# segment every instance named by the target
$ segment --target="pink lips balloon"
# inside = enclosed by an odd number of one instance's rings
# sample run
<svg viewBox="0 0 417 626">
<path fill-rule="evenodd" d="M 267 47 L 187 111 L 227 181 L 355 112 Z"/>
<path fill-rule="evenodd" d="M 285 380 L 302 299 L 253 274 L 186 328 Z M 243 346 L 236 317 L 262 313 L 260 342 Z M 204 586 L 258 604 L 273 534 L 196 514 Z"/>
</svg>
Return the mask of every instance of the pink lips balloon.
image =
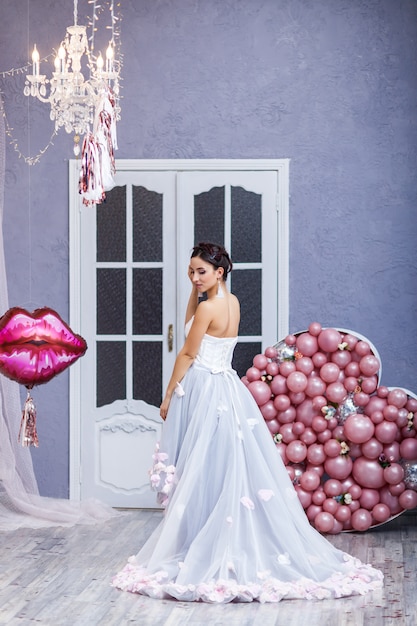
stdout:
<svg viewBox="0 0 417 626">
<path fill-rule="evenodd" d="M 30 388 L 36 385 L 45 383 L 66 369 L 85 353 L 87 345 L 84 339 L 80 336 L 75 334 L 56 312 L 46 307 L 38 309 L 31 313 L 19 307 L 15 307 L 8 310 L 0 319 L 0 372 L 11 379 Z"/>
<path fill-rule="evenodd" d="M 46 383 L 71 365 L 87 351 L 87 344 L 82 337 L 74 333 L 55 311 L 46 307 L 40 308 L 31 313 L 22 308 L 15 307 L 8 310 L 0 319 L 0 373 L 30 389 L 35 385 Z M 36 430 L 36 411 L 29 390 L 23 412 L 19 438 L 23 446 L 33 445 L 38 447 L 38 440 Z"/>
<path fill-rule="evenodd" d="M 310 522 L 321 532 L 336 534 L 342 531 L 365 531 L 386 522 L 407 510 L 417 506 L 417 396 L 405 389 L 380 386 L 381 364 L 377 350 L 366 338 L 352 331 L 323 327 L 314 321 L 307 330 L 292 335 L 254 358 L 254 366 L 246 373 L 252 382 L 248 387 L 253 393 L 288 471 Z M 269 385 L 269 395 L 264 386 Z M 262 407 L 276 408 L 268 411 Z M 262 382 L 262 394 L 258 391 Z"/>
</svg>

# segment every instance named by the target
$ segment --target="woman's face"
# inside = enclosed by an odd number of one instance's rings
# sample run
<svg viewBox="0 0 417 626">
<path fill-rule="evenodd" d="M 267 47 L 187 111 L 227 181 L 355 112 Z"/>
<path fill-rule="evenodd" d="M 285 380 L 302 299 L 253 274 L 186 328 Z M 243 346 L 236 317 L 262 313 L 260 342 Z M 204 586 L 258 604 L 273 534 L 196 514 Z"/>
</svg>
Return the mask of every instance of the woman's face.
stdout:
<svg viewBox="0 0 417 626">
<path fill-rule="evenodd" d="M 204 293 L 217 285 L 218 277 L 221 276 L 222 270 L 215 267 L 209 263 L 204 261 L 201 257 L 194 257 L 190 259 L 189 272 L 189 276 L 195 286 L 200 293 Z"/>
</svg>

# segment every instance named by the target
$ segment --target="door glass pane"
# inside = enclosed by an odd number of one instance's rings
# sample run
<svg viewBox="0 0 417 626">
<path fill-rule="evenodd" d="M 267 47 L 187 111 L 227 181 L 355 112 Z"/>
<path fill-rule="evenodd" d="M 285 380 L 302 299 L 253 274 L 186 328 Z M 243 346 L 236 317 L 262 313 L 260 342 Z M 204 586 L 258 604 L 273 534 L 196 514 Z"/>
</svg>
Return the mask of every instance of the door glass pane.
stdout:
<svg viewBox="0 0 417 626">
<path fill-rule="evenodd" d="M 239 331 L 239 336 L 250 335 L 262 335 L 261 294 L 262 269 L 235 269 L 232 273 L 232 292 L 239 298 L 241 309 L 241 319 Z"/>
<path fill-rule="evenodd" d="M 239 342 L 235 348 L 232 365 L 237 372 L 240 377 L 244 376 L 248 368 L 252 366 L 252 362 L 255 355 L 262 352 L 262 346 L 261 342 Z"/>
<path fill-rule="evenodd" d="M 97 386 L 96 397 L 97 407 L 103 406 L 126 397 L 126 344 L 122 341 L 98 341 L 96 345 Z"/>
<path fill-rule="evenodd" d="M 119 268 L 97 268 L 97 291 L 96 295 L 97 305 L 97 334 L 113 335 L 126 333 L 126 270 Z"/>
<path fill-rule="evenodd" d="M 224 245 L 224 230 L 225 218 L 224 214 L 225 208 L 225 188 L 224 187 L 215 187 L 207 191 L 194 196 L 194 240 L 195 244 L 202 242 L 212 242 Z"/>
<path fill-rule="evenodd" d="M 137 262 L 144 261 L 162 261 L 162 222 L 163 194 L 147 190 L 142 186 L 133 186 L 133 261 Z"/>
<path fill-rule="evenodd" d="M 162 399 L 162 342 L 157 342 L 153 341 L 147 342 L 133 342 L 133 399 L 142 400 L 154 406 L 159 406 Z"/>
<path fill-rule="evenodd" d="M 143 335 L 152 334 L 162 334 L 162 268 L 135 268 L 133 272 L 133 334 Z"/>
<path fill-rule="evenodd" d="M 106 202 L 97 206 L 96 215 L 97 229 L 96 233 L 97 255 L 97 261 L 126 261 L 126 186 L 122 187 L 116 187 L 106 193 Z"/>
<path fill-rule="evenodd" d="M 261 246 L 261 224 L 262 220 L 261 205 L 262 198 L 260 194 L 247 191 L 241 187 L 231 187 L 231 222 L 232 226 L 231 239 L 231 255 L 234 263 L 250 263 L 262 261 Z"/>
</svg>

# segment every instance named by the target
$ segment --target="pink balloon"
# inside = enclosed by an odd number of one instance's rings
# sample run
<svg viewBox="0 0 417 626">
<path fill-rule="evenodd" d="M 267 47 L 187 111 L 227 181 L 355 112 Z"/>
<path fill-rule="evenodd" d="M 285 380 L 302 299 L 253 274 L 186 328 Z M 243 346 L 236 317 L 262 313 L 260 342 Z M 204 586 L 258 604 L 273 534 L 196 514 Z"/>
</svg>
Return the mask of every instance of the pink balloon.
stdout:
<svg viewBox="0 0 417 626">
<path fill-rule="evenodd" d="M 365 407 L 368 403 L 370 399 L 369 395 L 362 391 L 361 392 L 355 393 L 353 399 L 354 404 L 359 407 Z"/>
<path fill-rule="evenodd" d="M 372 377 L 363 378 L 361 382 L 361 387 L 363 392 L 367 394 L 371 394 L 372 393 L 376 390 L 378 382 L 378 380 L 377 376 L 370 376 Z"/>
<path fill-rule="evenodd" d="M 348 333 L 343 336 L 342 340 L 343 342 L 348 344 L 348 348 L 350 351 L 354 350 L 355 346 L 358 342 L 358 338 Z"/>
<path fill-rule="evenodd" d="M 251 381 L 255 381 L 260 379 L 261 377 L 261 372 L 258 368 L 254 367 L 251 367 L 247 370 L 246 375 L 247 379 L 251 382 Z"/>
<path fill-rule="evenodd" d="M 342 491 L 342 484 L 339 480 L 335 479 L 329 479 L 324 483 L 323 487 L 325 494 L 330 497 L 333 497 L 341 495 Z"/>
<path fill-rule="evenodd" d="M 411 489 L 407 489 L 399 496 L 398 500 L 400 506 L 404 509 L 409 510 L 415 508 L 417 505 L 417 492 Z"/>
<path fill-rule="evenodd" d="M 326 495 L 322 487 L 318 487 L 315 491 L 312 496 L 312 500 L 314 504 L 321 506 L 326 499 Z"/>
<path fill-rule="evenodd" d="M 393 405 L 388 404 L 384 407 L 383 411 L 383 415 L 384 417 L 387 421 L 396 422 L 397 420 L 399 411 L 397 407 Z"/>
<path fill-rule="evenodd" d="M 396 421 L 397 425 L 399 428 L 403 428 L 408 425 L 408 413 L 407 409 L 401 407 L 398 411 L 398 416 Z"/>
<path fill-rule="evenodd" d="M 305 510 L 307 508 L 311 505 L 312 501 L 312 496 L 311 492 L 304 490 L 300 485 L 296 485 L 295 488 L 296 491 L 301 504 Z"/>
<path fill-rule="evenodd" d="M 307 517 L 312 524 L 318 514 L 322 513 L 322 507 L 318 505 L 312 504 L 307 508 L 306 513 Z"/>
<path fill-rule="evenodd" d="M 276 361 L 272 361 L 267 364 L 266 369 L 267 374 L 274 376 L 278 374 L 279 372 L 279 365 Z"/>
<path fill-rule="evenodd" d="M 338 345 L 342 343 L 342 337 L 340 333 L 336 330 L 332 328 L 328 328 L 323 330 L 318 337 L 318 344 L 321 350 L 325 352 L 334 352 L 338 349 Z"/>
<path fill-rule="evenodd" d="M 319 396 L 323 395 L 326 390 L 326 384 L 318 377 L 309 377 L 305 391 L 306 395 L 310 397 Z"/>
<path fill-rule="evenodd" d="M 331 383 L 337 381 L 338 377 L 340 373 L 340 368 L 334 363 L 328 362 L 323 365 L 320 369 L 320 376 L 323 381 L 327 383 Z"/>
<path fill-rule="evenodd" d="M 276 348 L 272 346 L 266 348 L 264 353 L 267 358 L 274 359 L 278 357 L 278 352 Z"/>
<path fill-rule="evenodd" d="M 359 499 L 360 505 L 363 508 L 370 510 L 372 510 L 374 506 L 380 502 L 380 498 L 379 491 L 375 489 L 364 488 Z"/>
<path fill-rule="evenodd" d="M 298 436 L 300 436 L 305 430 L 305 425 L 301 422 L 295 422 L 293 425 L 293 433 Z"/>
<path fill-rule="evenodd" d="M 389 393 L 387 397 L 388 404 L 396 406 L 399 409 L 404 408 L 407 403 L 407 394 L 404 390 L 396 388 L 397 389 L 392 389 Z"/>
<path fill-rule="evenodd" d="M 367 441 L 362 444 L 361 449 L 363 456 L 369 459 L 377 459 L 382 453 L 384 448 L 382 444 L 376 439 L 372 437 Z"/>
<path fill-rule="evenodd" d="M 299 335 L 296 340 L 296 344 L 297 350 L 304 356 L 308 356 L 310 357 L 316 353 L 318 348 L 317 338 L 309 333 L 307 332 Z"/>
<path fill-rule="evenodd" d="M 360 370 L 359 365 L 358 363 L 354 361 L 350 361 L 345 367 L 345 375 L 347 376 L 351 376 L 357 378 L 360 376 Z"/>
<path fill-rule="evenodd" d="M 352 513 L 348 505 L 340 505 L 338 509 L 335 514 L 335 518 L 342 523 L 347 521 L 350 520 L 351 514 Z"/>
<path fill-rule="evenodd" d="M 300 480 L 300 484 L 302 488 L 306 491 L 310 492 L 316 490 L 320 484 L 320 476 L 316 473 L 311 471 L 307 471 L 302 474 Z"/>
<path fill-rule="evenodd" d="M 402 459 L 408 460 L 412 460 L 417 459 L 417 439 L 413 439 L 409 438 L 410 439 L 404 439 L 400 444 L 400 455 Z"/>
<path fill-rule="evenodd" d="M 327 355 L 321 352 L 317 352 L 311 357 L 313 363 L 315 367 L 319 369 L 327 362 Z"/>
<path fill-rule="evenodd" d="M 296 415 L 296 411 L 295 407 L 291 406 L 289 406 L 285 411 L 279 412 L 277 417 L 278 421 L 282 424 L 286 424 L 294 422 Z"/>
<path fill-rule="evenodd" d="M 332 431 L 328 428 L 327 428 L 323 431 L 319 432 L 317 436 L 320 443 L 324 443 L 327 441 L 332 438 Z"/>
<path fill-rule="evenodd" d="M 291 403 L 289 398 L 288 395 L 284 394 L 280 394 L 276 395 L 273 401 L 274 407 L 275 407 L 277 411 L 284 411 L 290 407 Z"/>
<path fill-rule="evenodd" d="M 386 504 L 382 503 L 377 503 L 373 508 L 371 513 L 374 520 L 378 523 L 383 523 L 387 521 L 391 516 L 391 513 L 389 508 Z"/>
<path fill-rule="evenodd" d="M 271 390 L 268 384 L 261 380 L 255 380 L 249 383 L 248 388 L 258 405 L 261 406 L 267 402 L 271 397 Z"/>
<path fill-rule="evenodd" d="M 397 463 L 392 463 L 389 467 L 384 468 L 383 472 L 385 481 L 390 485 L 394 485 L 400 483 L 404 478 L 404 470 L 402 466 Z"/>
<path fill-rule="evenodd" d="M 417 398 L 409 397 L 407 401 L 406 407 L 407 411 L 413 412 L 413 413 L 417 412 Z"/>
<path fill-rule="evenodd" d="M 360 508 L 352 514 L 351 519 L 351 523 L 353 528 L 358 531 L 365 531 L 369 529 L 372 523 L 372 517 L 371 513 L 367 510 L 362 508 Z"/>
<path fill-rule="evenodd" d="M 305 399 L 305 394 L 302 392 L 296 392 L 290 391 L 289 394 L 288 394 L 292 404 L 296 406 L 297 406 L 302 403 Z"/>
<path fill-rule="evenodd" d="M 260 407 L 260 410 L 263 416 L 266 421 L 270 420 L 275 419 L 277 415 L 277 411 L 271 399 L 264 404 L 264 405 Z"/>
<path fill-rule="evenodd" d="M 392 515 L 396 515 L 402 511 L 403 509 L 399 502 L 399 498 L 391 494 L 387 486 L 384 486 L 380 491 L 380 496 L 381 502 L 387 505 L 390 510 Z"/>
<path fill-rule="evenodd" d="M 360 356 L 362 357 L 371 353 L 371 349 L 369 344 L 365 341 L 361 340 L 356 343 L 356 344 L 354 348 L 355 353 Z"/>
<path fill-rule="evenodd" d="M 400 450 L 400 443 L 397 441 L 395 441 L 390 444 L 386 444 L 383 448 L 383 452 L 386 457 L 391 463 L 393 462 L 397 462 L 399 461 L 401 457 Z"/>
<path fill-rule="evenodd" d="M 389 493 L 394 496 L 398 496 L 405 491 L 405 484 L 402 480 L 401 482 L 394 485 L 388 485 Z"/>
<path fill-rule="evenodd" d="M 334 524 L 334 516 L 330 513 L 323 511 L 317 514 L 314 519 L 314 524 L 316 528 L 319 532 L 326 533 L 330 532 L 333 528 Z"/>
<path fill-rule="evenodd" d="M 361 456 L 362 456 L 361 444 L 357 444 L 355 443 L 349 442 L 349 449 L 350 447 L 349 453 L 352 458 L 357 458 Z"/>
<path fill-rule="evenodd" d="M 292 334 L 290 334 L 285 338 L 285 342 L 288 346 L 292 346 L 296 344 L 296 336 Z"/>
<path fill-rule="evenodd" d="M 339 506 L 339 505 L 335 499 L 331 498 L 327 498 L 323 503 L 322 507 L 324 512 L 325 511 L 332 514 L 333 515 L 335 514 Z"/>
<path fill-rule="evenodd" d="M 306 356 L 304 356 L 301 358 L 296 360 L 296 369 L 301 372 L 302 372 L 307 376 L 309 376 L 314 369 L 314 364 L 311 358 Z"/>
<path fill-rule="evenodd" d="M 323 396 L 315 396 L 312 400 L 312 406 L 314 410 L 315 413 L 319 413 L 323 407 L 327 405 L 327 399 Z"/>
<path fill-rule="evenodd" d="M 291 361 L 284 361 L 280 364 L 279 368 L 280 374 L 285 378 L 287 378 L 290 374 L 296 370 L 295 362 Z"/>
<path fill-rule="evenodd" d="M 317 441 L 317 436 L 311 427 L 306 427 L 304 431 L 300 436 L 300 440 L 306 444 L 308 446 L 309 446 Z"/>
<path fill-rule="evenodd" d="M 248 380 L 246 375 L 242 376 L 241 381 L 245 384 L 243 385 L 248 386 L 249 382 L 249 380 Z"/>
<path fill-rule="evenodd" d="M 391 443 L 396 439 L 398 432 L 398 428 L 395 422 L 389 422 L 384 420 L 379 424 L 376 425 L 375 430 L 375 437 L 381 442 L 385 444 Z"/>
<path fill-rule="evenodd" d="M 341 447 L 341 446 L 340 442 L 335 439 L 329 439 L 324 445 L 324 451 L 326 456 L 334 458 L 340 455 Z"/>
<path fill-rule="evenodd" d="M 268 428 L 272 435 L 273 434 L 274 435 L 279 432 L 280 426 L 277 420 L 275 419 L 273 419 L 266 422 Z"/>
<path fill-rule="evenodd" d="M 357 484 L 353 483 L 348 487 L 348 491 L 354 500 L 359 500 L 360 497 L 362 493 L 362 488 Z"/>
<path fill-rule="evenodd" d="M 371 415 L 370 415 L 372 422 L 376 425 L 381 423 L 384 419 L 382 411 L 373 411 Z"/>
<path fill-rule="evenodd" d="M 299 440 L 294 440 L 287 445 L 286 454 L 289 461 L 296 463 L 300 463 L 304 461 L 307 455 L 307 448 L 306 444 Z"/>
<path fill-rule="evenodd" d="M 326 395 L 329 401 L 340 404 L 346 397 L 347 393 L 345 388 L 343 384 L 339 382 L 333 382 L 328 385 L 326 391 Z"/>
<path fill-rule="evenodd" d="M 292 427 L 292 423 L 288 423 L 280 426 L 279 431 L 282 436 L 282 439 L 284 443 L 288 444 L 297 439 L 296 435 L 293 432 Z M 269 426 L 270 422 L 268 422 Z"/>
<path fill-rule="evenodd" d="M 267 358 L 264 354 L 257 354 L 253 359 L 253 366 L 260 370 L 265 370 L 269 362 Z"/>
<path fill-rule="evenodd" d="M 381 413 L 387 404 L 386 399 L 380 397 L 376 395 L 371 397 L 364 411 L 366 415 L 370 416 L 373 412 L 377 411 L 381 411 Z"/>
<path fill-rule="evenodd" d="M 325 461 L 324 465 L 326 473 L 332 478 L 343 480 L 347 478 L 351 472 L 353 463 L 349 456 L 340 455 L 337 457 L 329 458 Z"/>
<path fill-rule="evenodd" d="M 379 360 L 375 356 L 371 354 L 367 354 L 360 359 L 359 366 L 361 371 L 363 375 L 368 377 L 375 375 L 379 371 L 380 365 Z"/>
<path fill-rule="evenodd" d="M 378 489 L 385 485 L 385 480 L 383 474 L 383 469 L 378 461 L 369 459 L 365 457 L 359 457 L 354 462 L 352 471 L 353 477 L 360 486 L 373 489 Z"/>
<path fill-rule="evenodd" d="M 308 329 L 310 334 L 316 337 L 317 336 L 319 335 L 322 329 L 322 327 L 320 323 L 318 322 L 313 322 L 309 325 Z"/>
<path fill-rule="evenodd" d="M 321 465 L 314 465 L 310 463 L 307 463 L 306 469 L 307 471 L 311 471 L 317 473 L 318 476 L 322 477 L 324 473 L 324 467 Z"/>
<path fill-rule="evenodd" d="M 283 394 L 287 394 L 288 390 L 286 382 L 286 378 L 279 374 L 275 376 L 274 376 L 271 382 L 270 387 L 271 393 L 275 395 Z"/>
<path fill-rule="evenodd" d="M 318 415 L 317 415 L 312 418 L 311 428 L 317 433 L 321 433 L 327 429 L 327 423 L 326 419 Z"/>
<path fill-rule="evenodd" d="M 308 380 L 306 376 L 303 372 L 299 371 L 294 371 L 288 375 L 287 380 L 287 385 L 289 390 L 295 392 L 302 392 L 306 389 Z"/>
<path fill-rule="evenodd" d="M 316 413 L 313 407 L 313 403 L 311 399 L 307 399 L 301 403 L 297 408 L 296 413 L 297 411 L 297 420 L 303 422 L 306 426 L 310 426 L 312 422 L 312 419 Z"/>
<path fill-rule="evenodd" d="M 326 457 L 322 444 L 313 443 L 308 447 L 307 454 L 307 459 L 311 464 L 316 465 L 321 465 L 325 462 Z"/>
<path fill-rule="evenodd" d="M 360 508 L 360 504 L 358 500 L 356 500 L 349 504 L 349 509 L 350 507 L 351 513 L 352 513 L 359 509 Z"/>
<path fill-rule="evenodd" d="M 331 356 L 331 361 L 335 364 L 342 370 L 344 370 L 351 361 L 352 358 L 350 352 L 349 352 L 345 350 L 341 351 L 342 350 L 336 350 L 338 351 L 332 353 Z"/>
<path fill-rule="evenodd" d="M 357 378 L 352 376 L 347 376 L 349 377 L 346 377 L 343 384 L 344 384 L 345 389 L 349 392 L 353 392 L 358 386 L 358 380 Z"/>
<path fill-rule="evenodd" d="M 337 534 L 343 531 L 343 523 L 336 519 L 336 516 L 334 516 L 335 518 L 334 524 L 332 530 L 328 532 L 331 534 Z"/>
<path fill-rule="evenodd" d="M 380 386 L 377 390 L 377 393 L 378 397 L 383 398 L 387 398 L 389 391 L 388 387 L 384 386 Z"/>
<path fill-rule="evenodd" d="M 370 440 L 375 431 L 375 426 L 369 417 L 359 414 L 354 413 L 354 414 L 349 415 L 345 422 L 344 427 L 345 433 L 349 440 L 355 443 L 360 444 Z"/>
</svg>

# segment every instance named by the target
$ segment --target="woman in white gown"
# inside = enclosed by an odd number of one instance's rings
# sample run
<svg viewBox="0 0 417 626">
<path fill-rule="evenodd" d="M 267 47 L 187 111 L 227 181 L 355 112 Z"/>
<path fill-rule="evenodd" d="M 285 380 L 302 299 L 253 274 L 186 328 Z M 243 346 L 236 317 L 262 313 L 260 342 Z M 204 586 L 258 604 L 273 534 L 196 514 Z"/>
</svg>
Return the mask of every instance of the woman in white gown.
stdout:
<svg viewBox="0 0 417 626">
<path fill-rule="evenodd" d="M 276 602 L 286 598 L 317 599 L 362 594 L 382 586 L 383 573 L 335 548 L 310 525 L 255 400 L 231 366 L 240 318 L 239 301 L 226 288 L 226 278 L 233 265 L 224 247 L 204 242 L 193 249 L 189 267 L 189 276 L 193 285 L 186 315 L 186 341 L 177 358 L 160 411 L 161 417 L 166 421 L 150 475 L 152 487 L 158 492 L 158 501 L 166 507 L 164 519 L 141 549 L 114 578 L 112 584 L 117 588 L 158 598 L 173 598 L 183 601 L 227 602 L 234 601 Z M 201 293 L 207 293 L 207 300 L 198 303 Z"/>
</svg>

